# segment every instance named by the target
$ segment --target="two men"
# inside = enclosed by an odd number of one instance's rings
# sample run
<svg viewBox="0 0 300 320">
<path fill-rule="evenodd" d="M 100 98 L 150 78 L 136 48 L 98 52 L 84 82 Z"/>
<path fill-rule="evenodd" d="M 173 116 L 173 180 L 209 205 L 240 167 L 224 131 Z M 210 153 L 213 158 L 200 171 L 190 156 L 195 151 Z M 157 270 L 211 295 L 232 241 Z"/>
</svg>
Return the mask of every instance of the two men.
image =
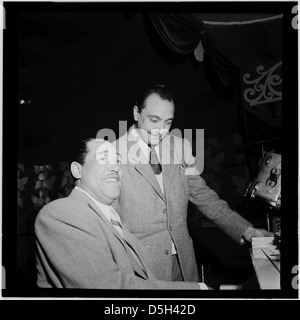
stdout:
<svg viewBox="0 0 300 320">
<path fill-rule="evenodd" d="M 76 180 L 76 186 L 67 198 L 55 200 L 44 206 L 36 218 L 35 227 L 37 250 L 37 264 L 38 276 L 37 283 L 39 287 L 46 288 L 131 289 L 200 289 L 202 284 L 187 282 L 158 281 L 151 272 L 151 257 L 146 247 L 135 238 L 122 224 L 118 214 L 110 205 L 117 199 L 120 193 L 122 174 L 120 167 L 120 158 L 113 146 L 108 141 L 92 139 L 83 142 L 76 150 L 71 167 L 72 174 Z"/>
<path fill-rule="evenodd" d="M 192 240 L 189 235 L 186 222 L 188 201 L 192 201 L 204 215 L 213 220 L 216 225 L 238 242 L 250 241 L 253 236 L 272 236 L 266 230 L 253 228 L 249 222 L 228 207 L 227 203 L 219 198 L 215 192 L 208 187 L 200 176 L 188 142 L 168 134 L 174 115 L 174 104 L 172 95 L 165 86 L 157 85 L 141 93 L 134 110 L 135 126 L 130 129 L 128 133 L 115 142 L 116 149 L 106 141 L 96 139 L 84 142 L 71 165 L 71 171 L 76 181 L 76 186 L 69 197 L 51 202 L 42 209 L 36 219 L 35 228 L 37 247 L 38 286 L 49 288 L 148 289 L 200 289 L 197 268 Z M 120 165 L 120 155 L 124 160 L 124 164 Z M 168 159 L 166 164 L 163 159 Z"/>
<path fill-rule="evenodd" d="M 140 93 L 133 110 L 135 125 L 131 127 L 127 133 L 113 143 L 124 160 L 123 168 L 123 177 L 120 196 L 113 205 L 120 214 L 122 221 L 128 228 L 151 252 L 155 276 L 161 280 L 173 280 L 198 281 L 198 275 L 192 239 L 189 235 L 187 227 L 187 214 L 188 202 L 190 201 L 208 218 L 237 242 L 251 241 L 252 236 L 272 236 L 272 234 L 263 229 L 255 229 L 250 223 L 237 213 L 231 210 L 225 201 L 221 200 L 215 192 L 208 187 L 197 169 L 196 161 L 192 154 L 191 147 L 188 141 L 168 134 L 174 117 L 175 108 L 172 94 L 165 85 L 155 85 Z M 156 158 L 160 159 L 158 164 Z"/>
</svg>

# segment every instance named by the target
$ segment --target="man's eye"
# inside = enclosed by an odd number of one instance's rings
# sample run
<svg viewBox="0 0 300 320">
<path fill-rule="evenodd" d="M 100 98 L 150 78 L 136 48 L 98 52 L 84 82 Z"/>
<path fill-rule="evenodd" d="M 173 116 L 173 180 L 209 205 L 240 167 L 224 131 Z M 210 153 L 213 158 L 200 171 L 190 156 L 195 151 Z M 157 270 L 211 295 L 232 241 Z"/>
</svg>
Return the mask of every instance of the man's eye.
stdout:
<svg viewBox="0 0 300 320">
<path fill-rule="evenodd" d="M 172 121 L 168 121 L 167 123 L 166 121 L 166 125 L 170 126 L 172 123 Z"/>
<path fill-rule="evenodd" d="M 97 159 L 97 162 L 100 164 L 107 164 L 107 158 L 101 158 Z"/>
<path fill-rule="evenodd" d="M 149 120 L 153 123 L 156 123 L 158 121 L 155 119 L 151 119 Z"/>
</svg>

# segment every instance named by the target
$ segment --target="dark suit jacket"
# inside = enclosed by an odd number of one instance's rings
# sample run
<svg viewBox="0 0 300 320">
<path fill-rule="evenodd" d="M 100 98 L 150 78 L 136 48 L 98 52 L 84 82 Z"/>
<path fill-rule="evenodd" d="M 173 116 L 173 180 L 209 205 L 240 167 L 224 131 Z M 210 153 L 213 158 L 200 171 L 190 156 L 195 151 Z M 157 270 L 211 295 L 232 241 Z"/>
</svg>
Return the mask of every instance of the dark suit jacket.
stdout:
<svg viewBox="0 0 300 320">
<path fill-rule="evenodd" d="M 131 263 L 124 246 L 124 241 L 116 230 L 90 198 L 80 191 L 74 189 L 68 198 L 56 200 L 44 206 L 36 218 L 35 229 L 37 248 L 37 260 L 38 278 L 37 282 L 39 287 L 68 288 L 128 289 L 200 289 L 197 283 L 171 282 L 157 281 L 150 269 L 150 256 L 146 247 L 141 243 L 124 227 L 124 231 L 133 246 L 140 256 L 146 268 L 150 280 L 145 280 L 135 276 Z"/>
</svg>

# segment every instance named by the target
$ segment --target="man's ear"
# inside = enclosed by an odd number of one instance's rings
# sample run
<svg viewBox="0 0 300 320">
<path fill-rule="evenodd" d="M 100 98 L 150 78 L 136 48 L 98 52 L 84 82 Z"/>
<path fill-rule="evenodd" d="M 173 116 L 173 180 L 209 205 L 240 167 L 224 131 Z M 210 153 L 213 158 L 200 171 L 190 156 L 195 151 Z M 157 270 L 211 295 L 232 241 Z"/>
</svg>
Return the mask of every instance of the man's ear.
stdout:
<svg viewBox="0 0 300 320">
<path fill-rule="evenodd" d="M 80 179 L 81 177 L 81 173 L 82 165 L 77 162 L 72 162 L 70 166 L 71 172 L 74 178 L 76 179 Z"/>
<path fill-rule="evenodd" d="M 134 106 L 133 111 L 133 116 L 135 121 L 138 121 L 139 110 L 137 106 Z"/>
</svg>

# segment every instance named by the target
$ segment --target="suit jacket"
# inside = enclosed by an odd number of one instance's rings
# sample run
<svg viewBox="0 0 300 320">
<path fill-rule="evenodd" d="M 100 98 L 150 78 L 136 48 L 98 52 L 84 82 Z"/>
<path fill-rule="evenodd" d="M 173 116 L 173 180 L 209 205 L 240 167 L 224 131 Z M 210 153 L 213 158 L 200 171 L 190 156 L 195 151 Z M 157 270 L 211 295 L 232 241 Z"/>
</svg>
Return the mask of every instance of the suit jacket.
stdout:
<svg viewBox="0 0 300 320">
<path fill-rule="evenodd" d="M 164 138 L 161 148 L 164 194 L 161 190 L 151 167 L 140 152 L 131 129 L 127 133 L 114 142 L 118 152 L 121 154 L 123 175 L 121 190 L 121 195 L 113 205 L 120 214 L 121 219 L 128 229 L 150 249 L 154 266 L 154 273 L 157 278 L 163 280 L 171 280 L 172 271 L 171 240 L 175 244 L 180 264 L 185 281 L 199 281 L 195 257 L 193 243 L 187 228 L 187 210 L 189 200 L 193 202 L 201 212 L 235 240 L 240 241 L 244 232 L 251 224 L 235 212 L 230 209 L 225 201 L 221 200 L 215 192 L 208 187 L 197 171 L 195 162 L 189 142 L 178 137 L 169 135 Z"/>
<path fill-rule="evenodd" d="M 91 199 L 80 191 L 74 189 L 68 197 L 53 201 L 42 208 L 35 221 L 35 229 L 37 248 L 37 263 L 38 277 L 37 282 L 39 287 L 70 288 L 124 289 L 199 289 L 199 285 L 195 283 L 168 282 L 156 280 L 148 266 L 149 262 L 149 254 L 143 244 L 139 241 L 124 227 L 124 232 L 141 258 L 148 274 L 149 280 L 145 280 L 135 275 L 125 248 L 124 240 Z"/>
</svg>

